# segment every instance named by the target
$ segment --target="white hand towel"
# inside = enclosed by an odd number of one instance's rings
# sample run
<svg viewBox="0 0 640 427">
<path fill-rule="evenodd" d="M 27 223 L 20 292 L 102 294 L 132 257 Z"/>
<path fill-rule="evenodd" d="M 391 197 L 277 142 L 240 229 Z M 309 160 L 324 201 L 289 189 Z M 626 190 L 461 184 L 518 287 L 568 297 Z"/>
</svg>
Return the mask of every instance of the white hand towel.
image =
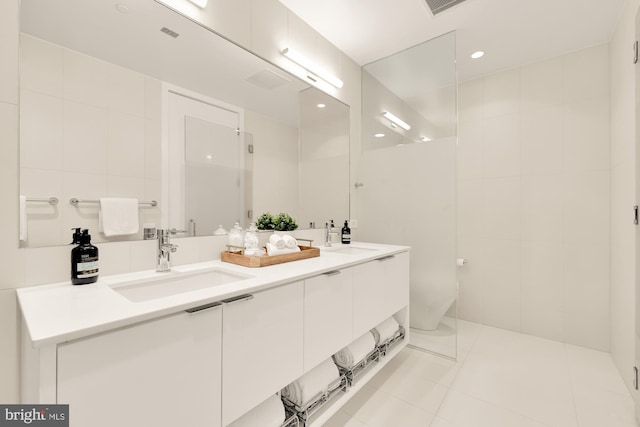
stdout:
<svg viewBox="0 0 640 427">
<path fill-rule="evenodd" d="M 278 249 L 285 249 L 286 245 L 285 241 L 282 236 L 275 234 L 274 234 L 269 237 L 269 243 L 270 243 Z"/>
<path fill-rule="evenodd" d="M 286 248 L 282 249 L 279 249 L 270 243 L 266 244 L 267 251 L 269 256 L 287 254 L 293 253 L 301 251 L 299 247 L 296 246 L 295 248 L 291 249 Z"/>
<path fill-rule="evenodd" d="M 287 235 L 282 236 L 282 238 L 284 242 L 286 247 L 290 249 L 294 248 L 298 246 L 297 241 L 295 238 L 290 235 L 287 234 Z"/>
<path fill-rule="evenodd" d="M 392 337 L 398 331 L 399 327 L 398 323 L 393 316 L 391 316 L 373 329 L 371 331 L 375 339 L 375 344 L 379 345 Z"/>
<path fill-rule="evenodd" d="M 26 243 L 28 236 L 28 228 L 26 206 L 26 196 L 20 194 L 19 199 L 19 240 Z"/>
<path fill-rule="evenodd" d="M 139 203 L 138 199 L 121 198 L 100 198 L 99 224 L 99 228 L 104 234 L 107 237 L 123 235 L 129 235 L 138 233 L 139 227 Z"/>
<path fill-rule="evenodd" d="M 349 345 L 338 352 L 333 356 L 337 365 L 346 369 L 350 369 L 365 358 L 375 347 L 375 343 L 374 338 L 371 332 L 367 332 Z"/>
<path fill-rule="evenodd" d="M 329 358 L 283 389 L 282 390 L 282 395 L 302 408 L 313 402 L 313 399 L 317 397 L 320 393 L 326 393 L 331 385 L 336 383 L 340 376 L 339 372 L 333 360 Z"/>
<path fill-rule="evenodd" d="M 245 414 L 229 425 L 229 427 L 280 427 L 284 422 L 286 417 L 283 403 L 278 395 L 275 394 L 265 401 Z"/>
</svg>

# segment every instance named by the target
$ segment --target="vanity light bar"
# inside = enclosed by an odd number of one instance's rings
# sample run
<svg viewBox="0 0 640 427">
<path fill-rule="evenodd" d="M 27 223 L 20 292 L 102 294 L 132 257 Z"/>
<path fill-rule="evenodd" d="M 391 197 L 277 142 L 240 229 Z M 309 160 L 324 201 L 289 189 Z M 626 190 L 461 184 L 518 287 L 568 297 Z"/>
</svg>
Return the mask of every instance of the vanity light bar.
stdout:
<svg viewBox="0 0 640 427">
<path fill-rule="evenodd" d="M 344 84 L 342 80 L 320 68 L 320 67 L 298 52 L 289 48 L 282 49 L 282 54 L 286 57 L 306 70 L 337 88 L 342 88 Z"/>
<path fill-rule="evenodd" d="M 407 131 L 411 129 L 410 125 L 393 114 L 387 111 L 384 111 L 382 115 L 389 120 L 394 124 L 401 127 L 402 128 Z"/>
</svg>

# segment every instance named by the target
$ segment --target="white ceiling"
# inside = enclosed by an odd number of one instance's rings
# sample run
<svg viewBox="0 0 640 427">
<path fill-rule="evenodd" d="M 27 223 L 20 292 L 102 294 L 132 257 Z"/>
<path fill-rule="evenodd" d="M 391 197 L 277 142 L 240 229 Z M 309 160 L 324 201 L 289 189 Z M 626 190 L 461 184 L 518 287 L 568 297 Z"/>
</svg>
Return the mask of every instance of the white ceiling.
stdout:
<svg viewBox="0 0 640 427">
<path fill-rule="evenodd" d="M 359 64 L 364 65 L 453 30 L 457 30 L 457 59 L 459 80 L 464 81 L 501 70 L 515 67 L 609 41 L 625 0 L 469 0 L 434 17 L 423 0 L 325 0 L 321 1 L 297 0 L 279 0 L 286 6 Z M 481 60 L 470 60 L 469 55 L 476 50 L 483 50 L 487 53 Z"/>
</svg>

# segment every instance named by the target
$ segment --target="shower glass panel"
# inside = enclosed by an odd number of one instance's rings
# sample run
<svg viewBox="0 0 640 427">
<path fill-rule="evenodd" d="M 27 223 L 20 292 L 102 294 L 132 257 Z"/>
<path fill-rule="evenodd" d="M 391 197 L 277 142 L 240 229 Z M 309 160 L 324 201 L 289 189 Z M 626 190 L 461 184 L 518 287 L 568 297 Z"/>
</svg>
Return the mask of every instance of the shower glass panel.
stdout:
<svg viewBox="0 0 640 427">
<path fill-rule="evenodd" d="M 454 359 L 457 355 L 456 189 L 457 114 L 456 109 L 457 85 L 455 58 L 455 32 L 451 32 L 367 65 L 362 68 L 362 148 L 355 194 L 358 214 L 358 240 L 411 245 L 411 269 L 410 346 L 439 354 Z"/>
</svg>

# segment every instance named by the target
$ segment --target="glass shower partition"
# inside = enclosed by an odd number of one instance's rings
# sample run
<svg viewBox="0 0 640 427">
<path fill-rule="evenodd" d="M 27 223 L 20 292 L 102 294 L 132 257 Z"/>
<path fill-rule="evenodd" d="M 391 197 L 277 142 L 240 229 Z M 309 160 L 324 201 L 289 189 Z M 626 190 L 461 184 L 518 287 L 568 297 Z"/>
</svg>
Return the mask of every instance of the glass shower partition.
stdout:
<svg viewBox="0 0 640 427">
<path fill-rule="evenodd" d="M 457 354 L 456 179 L 457 115 L 456 107 L 457 85 L 455 58 L 455 31 L 364 66 L 362 70 L 362 146 L 355 192 L 358 220 L 358 240 L 407 245 L 411 246 L 410 346 L 455 359 Z"/>
</svg>

